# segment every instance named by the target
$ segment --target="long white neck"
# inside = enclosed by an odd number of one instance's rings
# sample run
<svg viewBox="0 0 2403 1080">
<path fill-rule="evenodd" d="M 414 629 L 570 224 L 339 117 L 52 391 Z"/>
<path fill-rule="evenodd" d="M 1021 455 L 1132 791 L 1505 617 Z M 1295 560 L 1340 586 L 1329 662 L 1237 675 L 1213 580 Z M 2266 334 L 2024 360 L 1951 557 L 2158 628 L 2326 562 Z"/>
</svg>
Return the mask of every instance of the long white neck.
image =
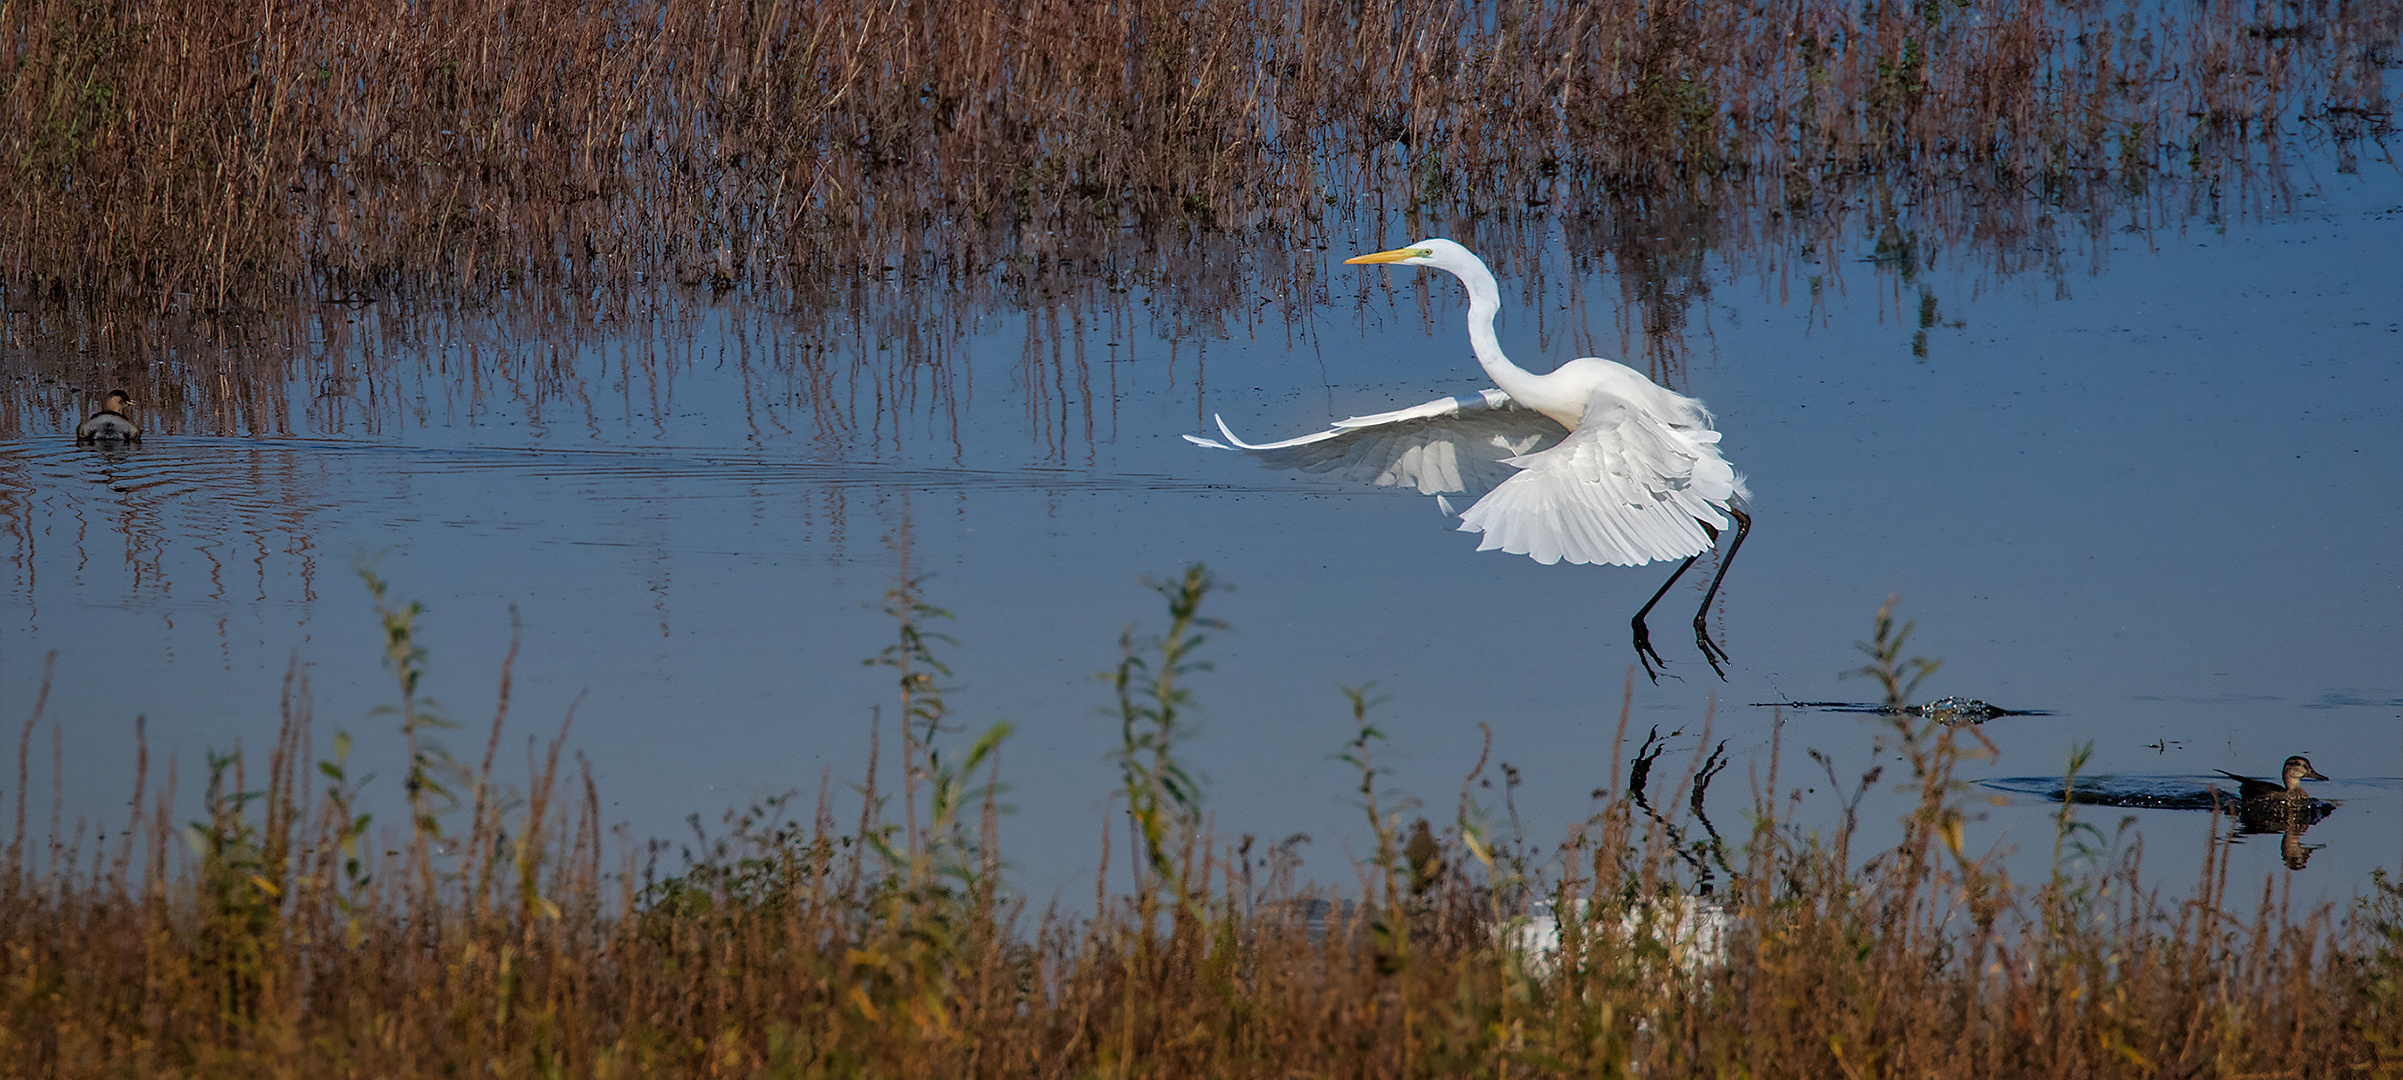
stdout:
<svg viewBox="0 0 2403 1080">
<path fill-rule="evenodd" d="M 1535 376 L 1511 362 L 1500 347 L 1494 326 L 1500 303 L 1498 284 L 1489 270 L 1479 262 L 1465 267 L 1446 267 L 1462 280 L 1468 289 L 1470 300 L 1467 321 L 1474 354 L 1483 369 L 1499 388 L 1521 401 L 1530 400 Z"/>
</svg>

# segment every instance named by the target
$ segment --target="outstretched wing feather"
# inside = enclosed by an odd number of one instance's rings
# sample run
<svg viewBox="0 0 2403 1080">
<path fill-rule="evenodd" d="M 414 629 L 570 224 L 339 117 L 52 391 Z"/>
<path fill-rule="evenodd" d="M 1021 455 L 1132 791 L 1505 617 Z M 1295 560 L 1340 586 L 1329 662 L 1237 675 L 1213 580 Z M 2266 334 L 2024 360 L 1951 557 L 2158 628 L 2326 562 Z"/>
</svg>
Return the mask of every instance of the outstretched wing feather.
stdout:
<svg viewBox="0 0 2403 1080">
<path fill-rule="evenodd" d="M 1409 408 L 1346 419 L 1323 431 L 1270 443 L 1248 443 L 1235 436 L 1221 417 L 1217 420 L 1225 442 L 1189 435 L 1184 437 L 1200 446 L 1244 451 L 1268 466 L 1387 486 L 1411 487 L 1427 495 L 1463 494 L 1472 499 L 1482 497 L 1518 472 L 1508 461 L 1556 445 L 1569 433 L 1557 422 L 1519 405 L 1499 390 L 1489 389 L 1480 393 L 1443 398 Z"/>
</svg>

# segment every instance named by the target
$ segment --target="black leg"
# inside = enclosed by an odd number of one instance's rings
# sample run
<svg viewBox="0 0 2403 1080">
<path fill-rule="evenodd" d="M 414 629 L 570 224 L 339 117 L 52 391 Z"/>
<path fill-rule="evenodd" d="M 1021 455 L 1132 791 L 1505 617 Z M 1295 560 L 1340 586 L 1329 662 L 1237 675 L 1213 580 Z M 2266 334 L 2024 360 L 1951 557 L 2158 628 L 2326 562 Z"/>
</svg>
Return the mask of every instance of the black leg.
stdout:
<svg viewBox="0 0 2403 1080">
<path fill-rule="evenodd" d="M 1699 554 L 1686 559 L 1632 619 L 1633 643 L 1646 674 L 1657 685 L 1658 675 L 1652 666 L 1657 663 L 1665 667 L 1665 662 L 1650 643 L 1646 621 L 1647 615 L 1683 574 L 1699 558 Z"/>
<path fill-rule="evenodd" d="M 1694 620 L 1697 644 L 1715 672 L 1725 681 L 1726 677 L 1720 663 L 1728 658 L 1726 652 L 1709 637 L 1706 624 L 1707 615 L 1724 576 L 1748 533 L 1751 524 L 1749 514 L 1730 506 L 1729 511 L 1736 521 L 1736 534 L 1718 567 Z M 1711 531 L 1714 544 L 1718 535 L 1706 525 L 1706 531 Z"/>
</svg>

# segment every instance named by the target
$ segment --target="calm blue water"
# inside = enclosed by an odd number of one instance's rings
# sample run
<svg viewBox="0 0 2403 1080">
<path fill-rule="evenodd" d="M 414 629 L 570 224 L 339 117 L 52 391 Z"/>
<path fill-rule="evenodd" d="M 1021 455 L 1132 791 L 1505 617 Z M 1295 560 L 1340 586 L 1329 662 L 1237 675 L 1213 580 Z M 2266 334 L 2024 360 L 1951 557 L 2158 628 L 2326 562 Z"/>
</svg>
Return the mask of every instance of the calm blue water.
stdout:
<svg viewBox="0 0 2403 1080">
<path fill-rule="evenodd" d="M 1352 728 L 1340 687 L 1375 682 L 1390 785 L 1446 823 L 1489 724 L 1530 842 L 1554 844 L 1610 782 L 1611 740 L 1633 661 L 1624 624 L 1668 569 L 1553 566 L 1475 549 L 1424 498 L 1281 475 L 1180 440 L 1218 412 L 1250 439 L 1479 388 L 1450 279 L 1336 264 L 1415 237 L 1380 234 L 1325 253 L 1330 291 L 1300 322 L 1172 328 L 1167 321 L 1091 322 L 1082 340 L 999 313 L 966 328 L 947 374 L 876 366 L 875 340 L 802 341 L 738 298 L 562 344 L 464 328 L 457 348 L 407 352 L 370 308 L 325 343 L 320 374 L 287 387 L 278 435 L 211 435 L 205 418 L 151 415 L 152 437 L 121 455 L 72 446 L 69 398 L 0 446 L 0 717 L 12 733 L 32 713 L 46 653 L 58 667 L 34 748 L 33 823 L 123 820 L 138 715 L 196 803 L 202 751 L 271 743 L 285 669 L 298 659 L 313 690 L 318 748 L 346 729 L 389 812 L 402 771 L 375 619 L 355 570 L 364 562 L 428 609 L 419 626 L 456 753 L 480 753 L 516 608 L 524 626 L 500 774 L 522 784 L 526 743 L 574 715 L 570 744 L 589 757 L 608 816 L 638 837 L 690 835 L 682 819 L 863 775 L 871 719 L 897 714 L 890 672 L 862 665 L 894 637 L 876 604 L 906 558 L 950 620 L 948 705 L 965 728 L 1010 721 L 1004 855 L 1035 900 L 1088 895 L 1116 782 L 1105 684 L 1123 627 L 1159 628 L 1163 607 L 1139 582 L 1205 561 L 1223 582 L 1191 746 L 1221 838 L 1309 834 L 1307 873 L 1342 886 L 1372 843 L 1338 752 Z M 2059 275 L 1994 276 L 1974 252 L 1902 275 L 1863 258 L 1715 268 L 1686 329 L 1682 389 L 1707 400 L 1756 496 L 1756 526 L 1713 621 L 1734 662 L 1720 683 L 1680 632 L 1701 582 L 1665 600 L 1652 625 L 1675 678 L 1633 684 L 1632 730 L 1681 731 L 1660 771 L 1675 780 L 1706 723 L 1737 760 L 1715 789 L 1724 828 L 1766 768 L 1774 701 L 1871 700 L 1854 646 L 1889 593 L 1918 628 L 1912 651 L 1945 662 L 1923 690 L 2049 713 L 1986 724 L 2002 755 L 1969 776 L 2040 776 L 2091 742 L 2094 773 L 2267 773 L 2299 751 L 2334 777 L 2301 894 L 2342 899 L 2403 848 L 2403 504 L 2403 182 L 2386 173 L 2332 178 L 2294 214 L 2120 232 Z M 1584 351 L 1620 356 L 1616 282 L 1505 264 L 1504 345 L 1531 368 Z M 1827 751 L 1847 784 L 1877 760 L 1874 717 L 1790 711 L 1782 778 L 1819 789 L 1802 806 L 1832 821 L 1835 803 L 1800 751 Z M 2091 808 L 2107 832 L 2133 816 L 2154 882 L 2185 880 L 2207 844 L 2207 814 Z M 1971 844 L 2007 850 L 2020 873 L 2049 865 L 2052 805 L 2034 797 L 1981 809 Z M 1892 839 L 1904 801 L 1880 786 L 1865 806 L 1865 845 Z M 2275 838 L 2238 844 L 2238 873 L 2284 874 Z M 1915 356 L 1923 290 L 1940 315 Z M 64 789 L 48 780 L 54 732 Z"/>
</svg>

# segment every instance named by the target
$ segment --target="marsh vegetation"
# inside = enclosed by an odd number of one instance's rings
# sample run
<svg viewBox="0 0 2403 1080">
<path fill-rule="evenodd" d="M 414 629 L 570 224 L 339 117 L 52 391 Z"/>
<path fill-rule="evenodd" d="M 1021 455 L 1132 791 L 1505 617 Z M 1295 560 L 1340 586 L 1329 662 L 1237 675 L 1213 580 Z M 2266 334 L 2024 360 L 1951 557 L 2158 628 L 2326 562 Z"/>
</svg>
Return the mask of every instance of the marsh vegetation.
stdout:
<svg viewBox="0 0 2403 1080">
<path fill-rule="evenodd" d="M 2403 892 L 2381 877 L 2355 911 L 2289 910 L 2273 885 L 2246 919 L 2223 859 L 2190 884 L 2141 881 L 2125 845 L 2060 808 L 2050 877 L 2020 883 L 1964 846 L 1960 762 L 1992 750 L 1973 729 L 1893 714 L 1881 765 L 1851 778 L 1818 751 L 1730 780 L 1720 746 L 1680 765 L 1647 736 L 1595 798 L 1595 813 L 1547 841 L 1515 820 L 1516 773 L 1475 762 L 1447 819 L 1431 823 L 1386 786 L 1374 695 L 1350 694 L 1354 735 L 1338 752 L 1356 774 L 1364 857 L 1342 903 L 1295 879 L 1276 842 L 1214 834 L 1203 788 L 1180 762 L 1187 713 L 1209 686 L 1210 576 L 1197 566 L 1155 586 L 1168 610 L 1159 632 L 1130 629 L 1107 682 L 1120 718 L 1121 799 L 1093 842 L 1105 851 L 1090 910 L 1033 909 L 1010 887 L 996 824 L 1006 805 L 1008 727 L 962 730 L 946 701 L 944 615 L 906 578 L 886 598 L 896 637 L 873 661 L 894 676 L 898 787 L 871 754 L 856 782 L 757 806 L 677 852 L 610 835 L 593 776 L 567 766 L 565 724 L 536 750 L 522 785 L 494 772 L 511 709 L 506 671 L 483 753 L 454 759 L 424 706 L 414 608 L 374 594 L 396 680 L 389 719 L 409 728 L 409 820 L 392 827 L 358 811 L 363 769 L 342 733 L 317 752 L 305 680 L 289 686 L 281 734 L 266 756 L 211 755 L 200 821 L 173 819 L 175 775 L 136 787 L 125 826 L 27 844 L 24 725 L 0 918 L 10 969 L 0 988 L 0 1070 L 9 1075 L 1046 1076 L 1860 1075 L 2386 1074 L 2403 1063 Z M 1880 611 L 1866 669 L 1899 702 L 1926 669 L 1889 611 Z M 1854 848 L 1863 794 L 1886 783 L 1905 791 L 1902 842 L 1885 851 Z M 1809 798 L 1845 803 L 1834 830 L 1805 825 Z M 1525 929 L 1536 910 L 1566 913 L 1540 942 Z"/>
<path fill-rule="evenodd" d="M 929 432 L 958 459 L 970 337 L 1005 322 L 1025 340 L 999 378 L 1043 464 L 1112 437 L 1120 341 L 1301 336 L 1336 294 L 1326 253 L 1360 235 L 1469 235 L 1498 260 L 1557 271 L 1541 306 L 1617 329 L 1616 351 L 1674 385 L 1714 261 L 1746 263 L 1779 297 L 1809 303 L 1854 253 L 1897 282 L 1944 263 L 1984 276 L 2077 274 L 2120 232 L 2288 206 L 2298 145 L 2352 172 L 2384 154 L 2403 3 L 1370 3 L 689 3 L 673 0 L 227 5 L 0 2 L 0 438 L 67 431 L 85 395 L 123 385 L 159 435 L 375 437 L 499 412 L 663 435 L 678 375 L 719 364 L 753 423 L 740 446 L 599 463 L 564 452 L 441 462 L 503 495 L 582 470 L 733 490 L 741 544 L 815 533 L 756 507 L 796 504 L 795 456 L 833 472 Z M 1881 612 L 1865 669 L 1885 691 L 1873 762 L 1796 749 L 1783 724 L 1739 760 L 1706 733 L 1680 761 L 1626 699 L 1587 814 L 1521 821 L 1521 774 L 1491 756 L 1459 761 L 1459 796 L 1397 790 L 1394 747 L 1374 686 L 1323 703 L 1357 817 L 1346 860 L 1302 868 L 1289 837 L 1219 832 L 1191 721 L 1213 691 L 1218 592 L 1198 568 L 1157 585 L 1166 617 L 1100 656 L 1118 792 L 1090 833 L 1020 841 L 1098 852 L 1089 895 L 1043 905 L 1002 843 L 1018 735 L 963 721 L 944 614 L 903 560 L 873 663 L 892 683 L 874 751 L 672 845 L 621 827 L 565 713 L 527 719 L 510 645 L 488 727 L 433 706 L 419 608 L 369 576 L 390 688 L 379 757 L 359 720 L 316 718 L 308 663 L 294 663 L 274 741 L 180 760 L 141 744 L 122 820 L 67 814 L 50 685 L 15 730 L 14 825 L 0 882 L 0 1075 L 992 1076 L 2393 1075 L 2403 1070 L 2403 889 L 2379 875 L 2333 907 L 2246 872 L 2217 835 L 2193 873 L 2146 874 L 2143 837 L 2057 809 L 2048 874 L 1976 848 L 1964 769 L 1993 752 L 1976 731 L 1917 714 L 1905 626 Z M 23 596 L 122 560 L 138 594 L 184 574 L 221 601 L 253 562 L 262 622 L 346 596 L 320 447 L 242 447 L 225 482 L 163 452 L 89 485 L 0 459 L 0 519 Z M 648 575 L 663 638 L 670 557 L 636 568 L 559 560 L 569 578 Z M 435 490 L 414 458 L 360 486 Z M 834 482 L 808 514 L 869 521 Z M 1708 911 L 1723 953 L 1680 934 L 1690 911 Z M 1616 315 L 1584 311 L 1589 280 L 1618 290 Z M 1973 436 L 1935 430 L 1917 450 L 1930 458 Z"/>
<path fill-rule="evenodd" d="M 514 332 L 570 341 L 652 320 L 678 290 L 733 291 L 823 343 L 813 362 L 837 369 L 902 365 L 884 381 L 956 379 L 945 345 L 985 312 L 1022 310 L 1083 376 L 1086 333 L 1139 318 L 1187 328 L 1297 318 L 1328 293 L 1320 251 L 1356 230 L 1456 235 L 1509 262 L 1559 229 L 1579 275 L 1606 259 L 1621 282 L 1623 350 L 1672 375 L 1707 257 L 1756 260 L 1798 292 L 1819 287 L 1818 258 L 1868 235 L 1889 267 L 1967 259 L 2006 273 L 2063 271 L 2072 236 L 2283 205 L 2296 141 L 2333 146 L 2346 169 L 2392 127 L 2381 73 L 2394 63 L 2403 14 L 2393 2 L 2157 5 L 2058 2 L 1501 4 L 1392 0 L 1340 11 L 1309 3 L 1166 0 L 1098 9 L 1081 3 L 693 4 L 665 0 L 234 7 L 43 0 L 10 5 L 0 189 L 0 285 L 8 289 L 9 340 L 106 349 L 126 360 L 50 375 L 129 385 L 139 399 L 202 430 L 273 431 L 291 406 L 264 393 L 361 306 L 435 337 L 461 312 L 504 313 Z M 0 414 L 8 425 L 69 407 L 40 379 Z"/>
</svg>

